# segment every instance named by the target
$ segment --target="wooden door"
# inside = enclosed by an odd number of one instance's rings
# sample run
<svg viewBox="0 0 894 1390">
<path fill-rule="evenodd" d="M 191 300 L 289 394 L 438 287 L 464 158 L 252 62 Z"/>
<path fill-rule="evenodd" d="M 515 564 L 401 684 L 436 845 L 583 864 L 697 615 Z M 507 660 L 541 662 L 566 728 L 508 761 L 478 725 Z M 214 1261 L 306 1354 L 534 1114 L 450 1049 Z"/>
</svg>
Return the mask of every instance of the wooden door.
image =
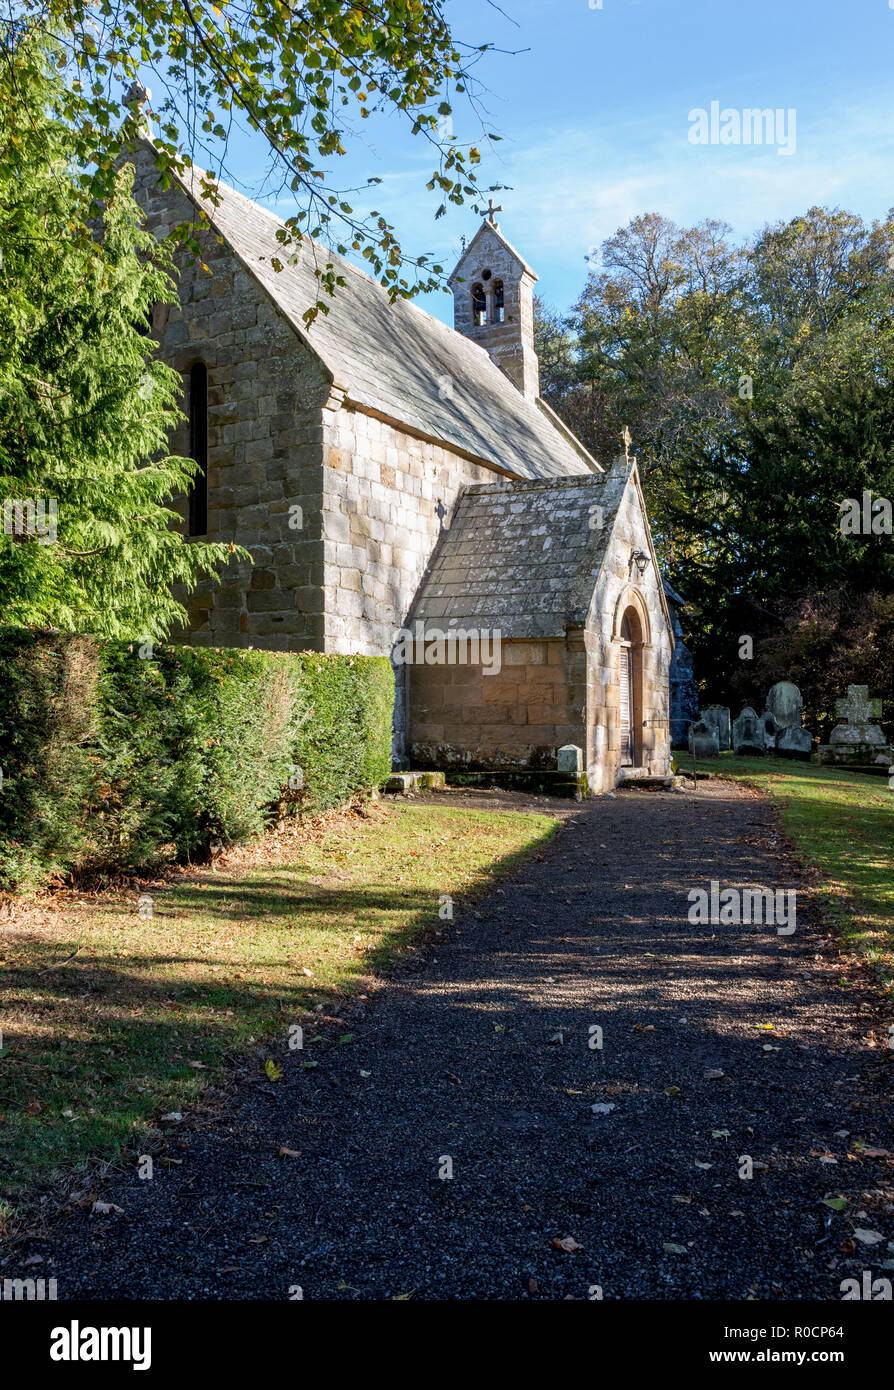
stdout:
<svg viewBox="0 0 894 1390">
<path fill-rule="evenodd" d="M 622 766 L 632 766 L 634 761 L 633 710 L 634 688 L 633 665 L 633 647 L 625 644 L 620 650 L 620 695 L 619 699 L 620 713 L 620 761 Z"/>
</svg>

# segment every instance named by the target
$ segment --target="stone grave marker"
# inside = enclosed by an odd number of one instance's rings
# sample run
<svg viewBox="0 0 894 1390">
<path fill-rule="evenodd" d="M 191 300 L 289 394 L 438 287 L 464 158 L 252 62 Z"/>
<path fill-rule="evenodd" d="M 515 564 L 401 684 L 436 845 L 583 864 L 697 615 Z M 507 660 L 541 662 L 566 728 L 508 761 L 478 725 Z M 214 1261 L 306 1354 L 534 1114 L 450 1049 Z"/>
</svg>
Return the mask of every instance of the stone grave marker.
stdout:
<svg viewBox="0 0 894 1390">
<path fill-rule="evenodd" d="M 717 731 L 715 727 L 703 720 L 697 720 L 690 725 L 688 737 L 688 744 L 690 752 L 694 752 L 696 760 L 704 758 L 715 758 L 719 756 L 719 745 Z"/>
<path fill-rule="evenodd" d="M 557 754 L 557 771 L 576 777 L 580 775 L 583 769 L 583 753 L 580 747 L 572 744 L 568 744 L 559 748 Z"/>
<path fill-rule="evenodd" d="M 820 747 L 819 756 L 821 762 L 830 763 L 889 764 L 894 753 L 877 721 L 881 716 L 881 699 L 870 699 L 867 685 L 849 685 L 847 697 L 836 702 L 836 713 L 840 721 L 831 732 L 829 744 Z"/>
<path fill-rule="evenodd" d="M 807 759 L 811 758 L 813 747 L 813 739 L 810 731 L 802 727 L 791 726 L 780 731 L 776 739 L 776 750 L 780 755 L 794 758 Z"/>
<path fill-rule="evenodd" d="M 701 712 L 699 718 L 716 729 L 718 737 L 719 751 L 729 750 L 731 746 L 731 731 L 730 712 L 729 708 L 716 705 L 712 705 Z"/>
<path fill-rule="evenodd" d="M 765 736 L 763 724 L 753 707 L 744 707 L 733 724 L 732 736 L 733 750 L 736 754 L 748 755 L 752 754 L 763 755 L 765 751 Z"/>
<path fill-rule="evenodd" d="M 774 716 L 768 709 L 760 718 L 760 720 L 764 733 L 765 749 L 772 749 L 776 747 L 777 743 L 777 736 L 780 732 Z"/>
<path fill-rule="evenodd" d="M 792 726 L 800 727 L 802 722 L 803 706 L 803 699 L 797 686 L 788 681 L 780 681 L 773 685 L 768 693 L 764 707 L 773 717 L 778 731 Z"/>
</svg>

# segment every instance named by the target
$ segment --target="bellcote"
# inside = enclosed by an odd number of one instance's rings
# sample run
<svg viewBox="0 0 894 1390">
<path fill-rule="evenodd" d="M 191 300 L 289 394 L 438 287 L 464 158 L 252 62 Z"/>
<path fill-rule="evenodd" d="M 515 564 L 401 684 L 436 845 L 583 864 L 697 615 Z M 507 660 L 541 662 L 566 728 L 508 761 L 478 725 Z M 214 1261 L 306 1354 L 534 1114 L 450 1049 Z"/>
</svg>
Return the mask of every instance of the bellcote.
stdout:
<svg viewBox="0 0 894 1390">
<path fill-rule="evenodd" d="M 454 296 L 454 326 L 456 330 L 485 348 L 493 360 L 527 399 L 536 399 L 539 394 L 539 367 L 534 345 L 533 287 L 538 277 L 503 235 L 491 212 L 479 229 L 452 272 L 449 283 Z"/>
</svg>

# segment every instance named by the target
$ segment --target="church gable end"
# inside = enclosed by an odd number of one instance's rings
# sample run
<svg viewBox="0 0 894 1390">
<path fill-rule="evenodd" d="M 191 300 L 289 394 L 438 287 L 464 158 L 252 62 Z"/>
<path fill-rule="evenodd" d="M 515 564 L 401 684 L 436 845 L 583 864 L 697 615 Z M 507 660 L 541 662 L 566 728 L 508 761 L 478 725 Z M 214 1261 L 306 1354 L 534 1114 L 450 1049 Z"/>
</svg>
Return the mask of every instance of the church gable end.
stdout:
<svg viewBox="0 0 894 1390">
<path fill-rule="evenodd" d="M 591 791 L 604 791 L 623 775 L 666 776 L 668 766 L 667 673 L 672 637 L 634 466 L 623 462 L 601 477 L 471 487 L 462 495 L 451 530 L 441 543 L 413 614 L 414 662 L 410 667 L 411 751 L 419 765 L 488 769 L 555 769 L 560 747 L 579 746 Z M 463 649 L 459 635 L 474 634 L 479 655 L 444 663 L 427 661 L 440 637 L 449 652 L 452 634 L 457 653 Z"/>
</svg>

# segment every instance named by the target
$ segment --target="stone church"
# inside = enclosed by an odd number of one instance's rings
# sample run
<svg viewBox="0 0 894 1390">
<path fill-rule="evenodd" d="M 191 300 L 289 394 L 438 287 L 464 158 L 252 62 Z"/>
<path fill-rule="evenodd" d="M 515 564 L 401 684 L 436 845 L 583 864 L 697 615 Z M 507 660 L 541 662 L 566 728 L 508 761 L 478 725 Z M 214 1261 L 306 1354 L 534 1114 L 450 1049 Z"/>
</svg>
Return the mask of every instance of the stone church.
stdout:
<svg viewBox="0 0 894 1390">
<path fill-rule="evenodd" d="M 455 328 L 448 328 L 412 302 L 396 301 L 373 278 L 309 240 L 285 263 L 278 217 L 221 183 L 217 207 L 202 199 L 197 172 L 163 192 L 157 184 L 149 144 L 134 151 L 136 193 L 157 236 L 200 213 L 202 262 L 184 255 L 179 265 L 179 306 L 155 305 L 152 326 L 160 357 L 183 375 L 185 424 L 171 442 L 172 451 L 197 459 L 200 475 L 178 508 L 189 535 L 244 545 L 254 563 L 234 562 L 184 598 L 189 627 L 176 638 L 191 644 L 392 655 L 396 678 L 395 757 L 400 766 L 473 770 L 555 768 L 561 746 L 580 747 L 591 793 L 602 792 L 629 778 L 665 777 L 669 770 L 669 671 L 675 637 L 650 532 L 635 460 L 623 455 L 604 471 L 540 397 L 533 320 L 534 273 L 489 214 L 451 275 Z M 309 328 L 303 314 L 321 298 L 316 271 L 333 261 L 345 282 Z"/>
</svg>

